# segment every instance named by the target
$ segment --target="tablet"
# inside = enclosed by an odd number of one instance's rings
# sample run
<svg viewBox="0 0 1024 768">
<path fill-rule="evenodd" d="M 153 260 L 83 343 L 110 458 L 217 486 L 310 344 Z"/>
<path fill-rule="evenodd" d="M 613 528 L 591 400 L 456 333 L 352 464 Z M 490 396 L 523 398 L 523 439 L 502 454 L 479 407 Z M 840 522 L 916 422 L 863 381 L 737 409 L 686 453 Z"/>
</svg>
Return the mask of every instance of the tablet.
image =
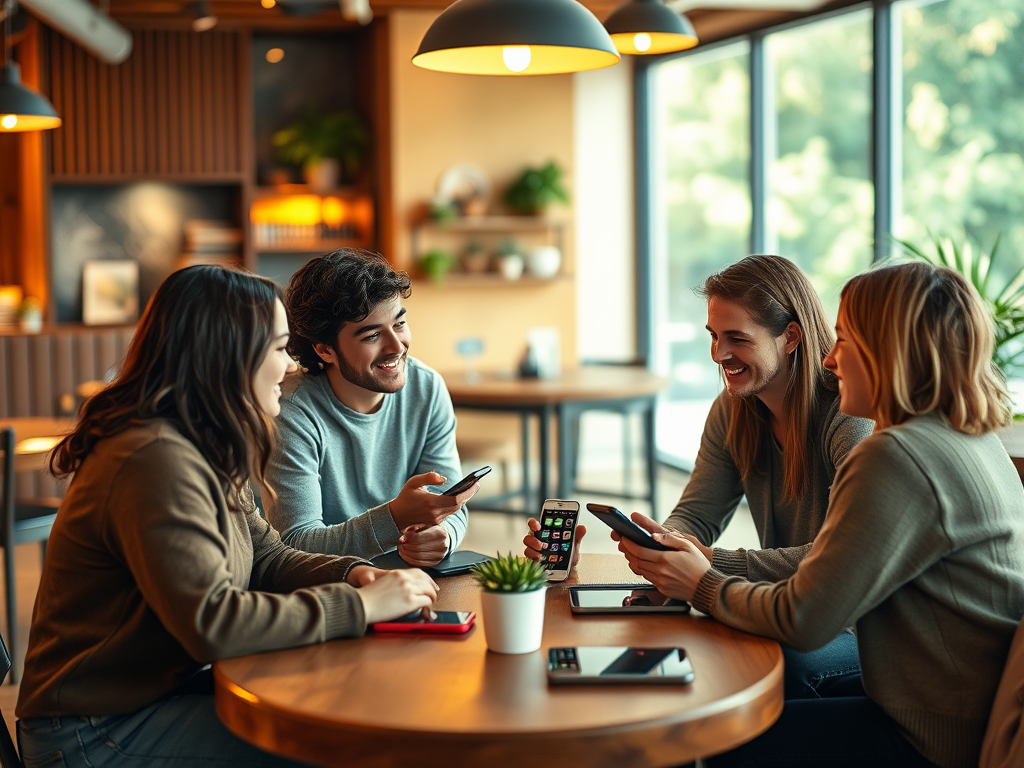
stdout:
<svg viewBox="0 0 1024 768">
<path fill-rule="evenodd" d="M 477 564 L 493 558 L 473 551 L 466 550 L 453 552 L 433 567 L 423 567 L 422 569 L 433 577 L 443 577 L 467 573 Z M 417 567 L 403 560 L 396 549 L 376 556 L 369 561 L 376 567 L 389 570 Z"/>
<path fill-rule="evenodd" d="M 573 614 L 603 614 L 616 613 L 645 614 L 656 613 L 660 614 L 687 613 L 691 610 L 690 603 L 666 597 L 651 586 L 621 584 L 619 585 L 590 585 L 569 587 L 570 608 Z"/>
</svg>

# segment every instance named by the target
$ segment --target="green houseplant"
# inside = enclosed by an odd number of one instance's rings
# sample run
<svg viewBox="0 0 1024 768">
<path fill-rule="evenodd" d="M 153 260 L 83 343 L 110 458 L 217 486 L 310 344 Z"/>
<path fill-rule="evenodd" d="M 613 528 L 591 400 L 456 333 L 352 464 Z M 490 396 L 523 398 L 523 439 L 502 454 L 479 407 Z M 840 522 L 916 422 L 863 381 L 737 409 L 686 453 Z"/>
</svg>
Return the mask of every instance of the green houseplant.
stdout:
<svg viewBox="0 0 1024 768">
<path fill-rule="evenodd" d="M 530 653 L 539 649 L 542 637 L 547 580 L 547 572 L 541 563 L 510 553 L 476 565 L 472 573 L 482 589 L 481 599 L 484 628 L 488 648 L 494 652 L 512 654 Z"/>
<path fill-rule="evenodd" d="M 316 184 L 316 176 L 319 168 L 333 166 L 335 176 L 329 188 L 336 186 L 338 172 L 342 171 L 347 179 L 354 179 L 359 172 L 368 142 L 368 131 L 355 113 L 348 111 L 330 115 L 323 115 L 314 104 L 310 104 L 300 120 L 274 133 L 272 140 L 282 161 L 289 164 L 302 166 L 307 181 L 311 186 L 323 188 L 328 179 Z M 328 171 L 322 174 L 326 177 L 330 175 Z"/>
<path fill-rule="evenodd" d="M 518 213 L 529 215 L 540 215 L 555 202 L 568 203 L 570 198 L 562 182 L 563 170 L 552 160 L 539 168 L 525 168 L 504 193 L 503 202 L 510 209 Z"/>
<path fill-rule="evenodd" d="M 907 241 L 896 239 L 908 256 L 925 261 L 933 265 L 951 268 L 965 277 L 978 292 L 992 317 L 995 329 L 995 345 L 993 361 L 1008 379 L 1018 375 L 1024 375 L 1024 267 L 1019 268 L 1009 279 L 996 283 L 993 272 L 1000 241 L 997 235 L 990 250 L 975 249 L 968 239 L 961 245 L 948 236 L 933 236 L 931 245 L 935 252 L 930 253 Z"/>
<path fill-rule="evenodd" d="M 431 249 L 422 255 L 419 260 L 419 265 L 422 272 L 433 281 L 438 283 L 443 282 L 444 278 L 456 265 L 456 258 L 450 253 L 440 249 Z"/>
</svg>

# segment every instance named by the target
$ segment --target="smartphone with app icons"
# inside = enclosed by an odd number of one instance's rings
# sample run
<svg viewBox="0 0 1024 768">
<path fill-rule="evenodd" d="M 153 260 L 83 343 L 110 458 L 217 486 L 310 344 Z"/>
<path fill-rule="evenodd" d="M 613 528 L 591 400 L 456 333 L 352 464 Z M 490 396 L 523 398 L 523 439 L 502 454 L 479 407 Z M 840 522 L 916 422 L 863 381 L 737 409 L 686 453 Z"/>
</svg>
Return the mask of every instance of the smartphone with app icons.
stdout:
<svg viewBox="0 0 1024 768">
<path fill-rule="evenodd" d="M 541 561 L 548 571 L 548 580 L 554 582 L 564 581 L 570 573 L 576 546 L 576 527 L 579 517 L 580 505 L 577 501 L 550 499 L 545 501 L 540 516 L 541 529 L 534 534 L 540 542 Z"/>
</svg>

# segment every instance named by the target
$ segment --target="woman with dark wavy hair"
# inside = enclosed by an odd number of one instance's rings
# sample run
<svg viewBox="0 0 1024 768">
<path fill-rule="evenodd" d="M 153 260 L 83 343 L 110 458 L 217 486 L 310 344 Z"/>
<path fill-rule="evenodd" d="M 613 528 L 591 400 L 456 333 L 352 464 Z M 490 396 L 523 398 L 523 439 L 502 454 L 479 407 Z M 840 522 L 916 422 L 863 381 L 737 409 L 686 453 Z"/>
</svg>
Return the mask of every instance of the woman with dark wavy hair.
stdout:
<svg viewBox="0 0 1024 768">
<path fill-rule="evenodd" d="M 58 477 L 75 473 L 52 530 L 36 603 L 18 706 L 19 734 L 25 764 L 94 767 L 122 765 L 283 765 L 289 763 L 238 740 L 220 724 L 200 669 L 217 659 L 361 635 L 368 624 L 432 605 L 437 587 L 421 570 L 382 572 L 359 558 L 303 554 L 286 547 L 255 506 L 248 480 L 261 480 L 274 442 L 273 418 L 279 413 L 280 381 L 296 366 L 287 353 L 288 327 L 279 287 L 266 279 L 218 267 L 196 266 L 172 274 L 153 295 L 132 341 L 120 377 L 86 404 L 76 427 L 53 451 L 50 468 Z"/>
<path fill-rule="evenodd" d="M 674 535 L 655 534 L 676 551 L 658 552 L 619 542 L 635 572 L 650 579 L 665 595 L 685 599 L 723 623 L 806 650 L 822 646 L 848 625 L 856 625 L 865 696 L 787 702 L 780 720 L 761 737 L 727 755 L 708 761 L 711 766 L 865 766 L 974 768 L 1012 637 L 1024 612 L 1024 488 L 995 431 L 1010 416 L 1005 381 L 992 364 L 993 327 L 979 296 L 959 273 L 919 262 L 883 267 L 851 279 L 842 291 L 835 343 L 824 364 L 837 375 L 842 412 L 875 420 L 877 430 L 853 449 L 835 476 L 824 526 L 793 576 L 777 583 L 753 583 L 719 572 L 691 542 Z"/>
</svg>

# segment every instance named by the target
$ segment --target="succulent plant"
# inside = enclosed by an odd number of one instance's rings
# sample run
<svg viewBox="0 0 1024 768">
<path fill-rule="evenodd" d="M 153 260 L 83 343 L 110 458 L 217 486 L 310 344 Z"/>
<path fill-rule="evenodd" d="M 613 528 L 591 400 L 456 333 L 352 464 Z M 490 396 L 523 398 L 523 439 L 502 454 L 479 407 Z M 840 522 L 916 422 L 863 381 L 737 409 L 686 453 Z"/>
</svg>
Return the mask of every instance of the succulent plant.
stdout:
<svg viewBox="0 0 1024 768">
<path fill-rule="evenodd" d="M 510 553 L 504 556 L 498 554 L 497 558 L 477 564 L 473 570 L 473 575 L 484 590 L 491 592 L 529 592 L 539 590 L 547 585 L 547 573 L 543 565 L 538 562 Z"/>
</svg>

